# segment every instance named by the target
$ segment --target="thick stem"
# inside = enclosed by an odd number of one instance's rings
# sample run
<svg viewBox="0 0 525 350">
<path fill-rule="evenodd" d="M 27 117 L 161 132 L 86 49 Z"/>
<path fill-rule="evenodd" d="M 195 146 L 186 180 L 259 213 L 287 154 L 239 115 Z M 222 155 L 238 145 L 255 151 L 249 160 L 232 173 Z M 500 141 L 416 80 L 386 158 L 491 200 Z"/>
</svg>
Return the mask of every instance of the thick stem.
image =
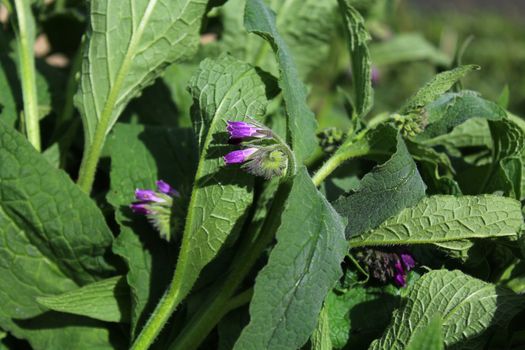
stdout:
<svg viewBox="0 0 525 350">
<path fill-rule="evenodd" d="M 21 77 L 21 82 L 23 95 L 24 113 L 24 123 L 28 140 L 34 147 L 37 151 L 41 152 L 41 145 L 38 106 L 38 102 L 36 86 L 36 76 L 35 61 L 33 53 L 34 31 L 34 25 L 30 6 L 28 2 L 24 0 L 14 0 L 18 24 L 18 31 L 19 41 L 18 45 L 19 49 L 19 66 Z"/>
<path fill-rule="evenodd" d="M 271 243 L 276 232 L 280 224 L 280 217 L 286 200 L 291 189 L 291 181 L 285 181 L 280 186 L 276 194 L 274 201 L 262 227 L 254 232 L 248 232 L 239 250 L 239 254 L 233 259 L 231 271 L 213 297 L 211 302 L 202 306 L 202 307 L 181 332 L 169 349 L 172 350 L 189 350 L 196 349 L 213 329 L 224 315 L 232 309 L 233 295 L 252 268 L 266 247 Z M 254 242 L 252 240 L 260 231 L 261 233 Z M 242 292 L 238 297 L 242 300 L 241 296 L 249 297 Z"/>
</svg>

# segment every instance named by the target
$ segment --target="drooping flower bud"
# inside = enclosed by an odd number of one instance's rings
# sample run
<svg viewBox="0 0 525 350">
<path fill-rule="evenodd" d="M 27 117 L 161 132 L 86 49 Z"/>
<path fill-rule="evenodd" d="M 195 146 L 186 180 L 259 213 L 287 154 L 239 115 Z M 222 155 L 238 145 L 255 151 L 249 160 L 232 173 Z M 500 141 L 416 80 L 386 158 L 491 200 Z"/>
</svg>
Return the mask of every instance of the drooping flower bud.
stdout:
<svg viewBox="0 0 525 350">
<path fill-rule="evenodd" d="M 252 155 L 258 151 L 258 148 L 253 147 L 240 150 L 233 151 L 227 154 L 223 157 L 226 164 L 236 164 L 243 163 L 249 159 Z"/>
<path fill-rule="evenodd" d="M 253 156 L 243 167 L 247 169 L 247 171 L 253 175 L 258 176 L 264 177 L 265 179 L 269 179 L 275 176 L 282 176 L 286 170 L 288 164 L 288 160 L 286 156 L 281 150 L 275 149 L 267 149 L 263 148 Z"/>
<path fill-rule="evenodd" d="M 132 203 L 130 207 L 134 213 L 145 215 L 159 233 L 161 237 L 169 241 L 171 238 L 172 231 L 178 226 L 177 220 L 172 214 L 174 203 L 174 198 L 180 197 L 179 193 L 168 184 L 162 180 L 156 181 L 157 191 L 146 189 L 136 189 L 135 193 L 135 197 L 138 202 Z"/>
<path fill-rule="evenodd" d="M 270 136 L 267 129 L 264 126 L 240 121 L 227 121 L 227 130 L 230 135 L 230 139 L 239 140 L 243 140 L 247 138 L 269 138 Z"/>
</svg>

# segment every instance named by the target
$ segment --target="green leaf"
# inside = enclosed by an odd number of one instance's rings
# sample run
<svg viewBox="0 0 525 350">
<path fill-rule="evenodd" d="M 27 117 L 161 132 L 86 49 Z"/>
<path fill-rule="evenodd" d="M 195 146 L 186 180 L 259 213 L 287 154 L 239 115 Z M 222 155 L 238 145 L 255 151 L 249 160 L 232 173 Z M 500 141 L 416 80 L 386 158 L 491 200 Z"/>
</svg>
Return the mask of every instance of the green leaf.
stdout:
<svg viewBox="0 0 525 350">
<path fill-rule="evenodd" d="M 275 20 L 275 15 L 272 10 L 268 8 L 262 0 L 247 0 L 245 11 L 245 26 L 247 30 L 260 36 L 269 42 L 273 49 L 278 63 L 280 76 L 279 83 L 282 92 L 288 118 L 287 123 L 288 129 L 290 133 L 291 145 L 299 164 L 308 158 L 314 151 L 317 143 L 315 134 L 316 128 L 316 124 L 315 116 L 309 108 L 306 102 L 307 95 L 305 86 L 300 79 L 293 59 L 286 43 L 277 31 Z"/>
<path fill-rule="evenodd" d="M 422 328 L 416 333 L 414 335 L 412 339 L 406 348 L 406 350 L 444 350 L 444 346 L 442 330 L 442 319 L 440 315 L 435 315 L 429 324 Z"/>
<path fill-rule="evenodd" d="M 99 348 L 109 348 L 109 331 L 101 323 L 79 320 L 65 328 L 56 326 L 57 320 L 42 313 L 46 310 L 35 301 L 37 297 L 61 294 L 98 280 L 114 271 L 104 258 L 112 241 L 112 234 L 106 224 L 102 214 L 93 201 L 76 186 L 64 172 L 53 167 L 17 132 L 0 122 L 0 176 L 1 183 L 0 198 L 0 233 L 5 243 L 0 250 L 0 272 L 2 276 L 0 287 L 0 326 L 19 338 L 27 339 L 35 349 L 64 348 L 86 349 Z M 21 323 L 13 320 L 28 319 Z"/>
<path fill-rule="evenodd" d="M 185 224 L 181 247 L 174 278 L 173 285 L 177 286 L 179 302 L 187 295 L 197 279 L 201 271 L 219 252 L 230 235 L 235 235 L 241 228 L 253 199 L 253 177 L 244 172 L 237 167 L 225 165 L 222 157 L 230 150 L 239 148 L 228 146 L 227 120 L 242 120 L 247 116 L 258 117 L 264 114 L 269 92 L 264 80 L 269 78 L 251 66 L 226 55 L 215 60 L 207 59 L 201 63 L 199 70 L 189 83 L 194 102 L 192 118 L 200 149 L 200 157 Z"/>
<path fill-rule="evenodd" d="M 113 131 L 108 137 L 107 148 L 111 158 L 110 189 L 107 200 L 115 207 L 117 221 L 121 230 L 113 246 L 114 252 L 122 257 L 128 266 L 127 281 L 130 287 L 131 297 L 131 321 L 132 335 L 151 313 L 155 303 L 159 300 L 172 277 L 172 271 L 175 264 L 174 247 L 164 241 L 144 217 L 132 213 L 128 206 L 135 200 L 134 192 L 136 188 L 155 188 L 155 180 L 162 179 L 175 187 L 183 196 L 187 196 L 192 184 L 197 161 L 197 149 L 191 129 L 175 129 L 163 127 L 148 127 L 117 123 Z"/>
<path fill-rule="evenodd" d="M 378 66 L 387 65 L 392 65 L 404 62 L 423 60 L 427 60 L 438 65 L 449 66 L 451 59 L 430 43 L 419 33 L 398 33 L 389 40 L 373 43 L 369 46 L 373 64 Z"/>
<path fill-rule="evenodd" d="M 353 237 L 350 241 L 351 246 L 363 246 L 406 244 L 428 244 L 477 238 L 510 237 L 517 238 L 523 224 L 523 220 L 520 203 L 514 199 L 493 195 L 471 196 L 455 196 L 437 195 L 422 199 L 416 206 L 405 209 L 395 216 L 387 220 L 377 228 L 359 236 Z"/>
<path fill-rule="evenodd" d="M 113 322 L 129 322 L 129 290 L 123 277 L 118 276 L 92 283 L 77 289 L 69 291 L 63 294 L 37 298 L 38 303 L 51 310 L 85 316 L 102 321 Z"/>
<path fill-rule="evenodd" d="M 312 335 L 310 339 L 311 343 L 311 350 L 331 350 L 333 349 L 330 336 L 330 328 L 328 314 L 327 310 L 323 307 L 319 315 L 318 322 L 317 326 Z"/>
<path fill-rule="evenodd" d="M 443 338 L 446 346 L 451 347 L 482 335 L 485 330 L 491 326 L 509 320 L 525 306 L 523 298 L 505 289 L 471 277 L 459 271 L 436 270 L 423 275 L 410 289 L 407 295 L 406 302 L 394 315 L 391 325 L 381 339 L 374 341 L 368 349 L 375 350 L 385 349 L 398 350 L 405 349 L 415 336 L 419 337 L 418 333 L 427 327 L 436 315 L 443 315 Z"/>
<path fill-rule="evenodd" d="M 390 159 L 374 168 L 371 172 L 364 176 L 356 192 L 337 200 L 334 204 L 335 209 L 344 217 L 348 219 L 348 224 L 345 231 L 347 238 L 354 236 L 376 227 L 388 218 L 396 214 L 404 208 L 415 205 L 425 194 L 425 186 L 401 136 L 397 133 L 397 149 Z"/>
<path fill-rule="evenodd" d="M 350 348 L 362 349 L 369 345 L 371 341 L 380 336 L 388 325 L 390 321 L 392 312 L 399 304 L 397 296 L 393 294 L 390 288 L 365 287 L 361 285 L 351 287 L 348 291 L 341 293 L 333 291 L 328 294 L 325 302 L 325 306 L 328 312 L 332 344 L 335 349 Z"/>
<path fill-rule="evenodd" d="M 400 110 L 399 114 L 406 114 L 418 110 L 433 101 L 446 92 L 461 78 L 471 71 L 479 69 L 479 67 L 474 65 L 465 65 L 438 74 L 429 82 L 418 91 L 415 95 L 410 98 Z"/>
<path fill-rule="evenodd" d="M 443 95 L 433 102 L 426 106 L 423 113 L 423 117 L 428 124 L 425 128 L 424 132 L 417 136 L 417 140 L 422 140 L 435 137 L 449 133 L 455 127 L 463 123 L 471 118 L 483 118 L 489 120 L 499 120 L 506 117 L 505 111 L 495 103 L 483 99 L 477 93 L 470 91 L 462 91 L 458 93 L 448 93 Z"/>
<path fill-rule="evenodd" d="M 485 181 L 484 192 L 502 191 L 507 195 L 520 200 L 525 198 L 525 131 L 516 124 L 509 120 L 501 120 L 497 121 L 490 121 L 489 125 L 494 145 L 493 150 L 492 169 Z"/>
<path fill-rule="evenodd" d="M 351 0 L 339 0 L 339 6 L 342 13 L 345 24 L 346 35 L 348 36 L 348 41 L 351 60 L 355 111 L 358 117 L 362 118 L 369 112 L 373 104 L 373 94 L 371 76 L 371 61 L 367 43 L 370 39 L 370 36 L 366 30 L 363 18 L 359 12 L 351 6 Z"/>
<path fill-rule="evenodd" d="M 324 299 L 341 274 L 340 264 L 346 252 L 346 243 L 344 239 L 344 226 L 340 217 L 315 187 L 307 173 L 302 167 L 295 179 L 281 218 L 281 224 L 276 234 L 277 243 L 270 254 L 268 263 L 257 276 L 252 301 L 250 305 L 250 323 L 243 331 L 234 349 L 298 349 L 306 342 L 316 326 L 318 316 Z"/>
<path fill-rule="evenodd" d="M 101 128 L 99 137 L 108 133 L 129 101 L 138 95 L 143 88 L 153 82 L 162 72 L 168 64 L 191 56 L 197 48 L 202 18 L 206 10 L 207 0 L 154 0 L 150 1 L 138 0 L 124 3 L 101 0 L 94 0 L 90 2 L 91 19 L 83 59 L 79 89 L 75 97 L 75 103 L 83 119 L 86 145 L 92 145 L 97 128 Z"/>
</svg>

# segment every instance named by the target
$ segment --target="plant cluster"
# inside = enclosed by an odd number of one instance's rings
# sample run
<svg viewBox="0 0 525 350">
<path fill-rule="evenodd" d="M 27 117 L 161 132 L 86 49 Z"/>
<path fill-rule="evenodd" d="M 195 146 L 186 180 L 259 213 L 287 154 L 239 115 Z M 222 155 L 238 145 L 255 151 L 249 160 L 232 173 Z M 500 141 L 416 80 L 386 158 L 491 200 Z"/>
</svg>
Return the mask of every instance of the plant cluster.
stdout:
<svg viewBox="0 0 525 350">
<path fill-rule="evenodd" d="M 247 350 L 280 349 L 511 349 L 524 345 L 525 274 L 522 202 L 525 198 L 525 121 L 507 110 L 508 98 L 493 102 L 460 84 L 463 76 L 479 74 L 477 65 L 461 63 L 461 53 L 452 58 L 418 35 L 385 33 L 385 19 L 394 1 L 316 0 L 138 0 L 44 1 L 2 0 L 0 39 L 0 236 L 0 349 L 222 349 Z M 384 80 L 383 67 L 405 61 L 428 60 L 438 68 L 436 74 L 392 110 L 374 101 L 374 85 L 397 83 Z"/>
</svg>

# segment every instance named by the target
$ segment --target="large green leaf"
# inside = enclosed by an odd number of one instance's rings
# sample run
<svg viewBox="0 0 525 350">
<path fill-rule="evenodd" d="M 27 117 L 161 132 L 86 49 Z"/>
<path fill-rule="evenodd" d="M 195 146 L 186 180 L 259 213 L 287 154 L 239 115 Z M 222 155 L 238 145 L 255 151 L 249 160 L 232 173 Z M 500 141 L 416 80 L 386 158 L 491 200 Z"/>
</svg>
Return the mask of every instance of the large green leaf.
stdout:
<svg viewBox="0 0 525 350">
<path fill-rule="evenodd" d="M 337 200 L 334 204 L 335 209 L 344 217 L 348 219 L 348 224 L 346 228 L 346 238 L 351 237 L 376 227 L 389 217 L 396 214 L 403 209 L 415 205 L 425 194 L 425 186 L 401 136 L 397 133 L 397 149 L 390 159 L 374 168 L 371 172 L 364 176 L 358 189 L 353 193 Z"/>
<path fill-rule="evenodd" d="M 366 30 L 363 18 L 359 12 L 351 6 L 351 0 L 339 0 L 339 5 L 343 15 L 346 30 L 348 38 L 348 43 L 351 59 L 355 111 L 358 117 L 363 117 L 371 109 L 373 102 L 373 94 L 371 76 L 371 61 L 367 43 L 370 39 L 370 36 Z"/>
<path fill-rule="evenodd" d="M 113 271 L 104 258 L 112 241 L 112 235 L 95 203 L 75 186 L 65 173 L 52 167 L 20 134 L 0 122 L 0 233 L 4 242 L 0 251 L 0 269 L 2 276 L 0 284 L 0 326 L 18 337 L 27 339 L 35 349 L 64 348 L 89 349 L 96 348 L 109 348 L 109 331 L 97 322 L 77 320 L 75 325 L 61 328 L 49 313 L 41 314 L 46 310 L 36 302 L 36 298 L 64 293 L 106 276 Z M 13 320 L 34 318 L 20 323 Z"/>
<path fill-rule="evenodd" d="M 300 79 L 293 59 L 287 44 L 278 32 L 275 23 L 275 15 L 272 10 L 268 8 L 262 0 L 247 0 L 245 12 L 245 26 L 248 31 L 259 35 L 269 42 L 273 49 L 278 63 L 280 76 L 279 81 L 279 85 L 282 91 L 284 101 L 288 118 L 287 123 L 288 129 L 290 133 L 291 145 L 297 158 L 299 163 L 301 163 L 312 154 L 316 146 L 316 140 L 315 133 L 317 124 L 314 115 L 307 105 L 306 100 L 307 95 L 305 86 Z"/>
<path fill-rule="evenodd" d="M 417 110 L 425 106 L 429 103 L 435 100 L 444 93 L 448 91 L 455 83 L 469 72 L 480 67 L 473 65 L 465 65 L 438 74 L 407 101 L 400 110 L 401 114 L 409 113 Z"/>
<path fill-rule="evenodd" d="M 311 350 L 331 350 L 333 349 L 331 340 L 330 335 L 330 328 L 328 314 L 327 310 L 323 307 L 319 315 L 318 322 L 317 326 L 312 335 L 310 339 L 311 343 Z"/>
<path fill-rule="evenodd" d="M 317 325 L 317 318 L 327 293 L 333 286 L 341 274 L 340 264 L 346 252 L 346 243 L 344 237 L 344 226 L 339 216 L 313 184 L 305 168 L 301 168 L 295 179 L 281 218 L 281 224 L 276 234 L 277 242 L 271 253 L 267 264 L 257 277 L 250 309 L 250 322 L 243 332 L 233 349 L 299 349 L 308 339 Z"/>
<path fill-rule="evenodd" d="M 403 244 L 428 244 L 477 238 L 510 237 L 517 238 L 523 224 L 520 203 L 514 199 L 493 195 L 471 196 L 455 196 L 437 195 L 422 199 L 416 206 L 405 209 L 376 228 L 364 234 L 354 237 L 350 241 L 351 246 L 364 246 Z"/>
<path fill-rule="evenodd" d="M 155 181 L 161 179 L 169 183 L 181 192 L 182 196 L 187 196 L 190 190 L 197 161 L 196 146 L 191 129 L 174 129 L 163 127 L 148 127 L 117 123 L 113 131 L 108 137 L 107 148 L 111 157 L 111 182 L 108 200 L 116 209 L 116 218 L 121 230 L 113 246 L 114 252 L 123 257 L 128 266 L 127 281 L 130 287 L 132 308 L 131 313 L 132 335 L 136 330 L 138 325 L 146 319 L 161 296 L 170 280 L 175 262 L 174 246 L 166 243 L 147 221 L 144 217 L 132 213 L 128 206 L 135 200 L 133 191 L 137 188 L 155 188 Z"/>
<path fill-rule="evenodd" d="M 401 350 L 405 348 L 420 331 L 428 326 L 436 315 L 443 315 L 443 338 L 446 346 L 450 347 L 479 336 L 488 328 L 501 322 L 509 320 L 525 306 L 523 298 L 510 291 L 471 277 L 459 271 L 436 270 L 428 273 L 422 277 L 411 287 L 406 299 L 406 303 L 395 313 L 391 325 L 381 339 L 374 341 L 369 348 L 373 350 L 397 349 Z"/>
<path fill-rule="evenodd" d="M 98 320 L 112 322 L 124 322 L 129 321 L 129 290 L 124 279 L 119 276 L 95 282 L 74 290 L 58 295 L 37 298 L 38 303 L 51 310 L 90 317 Z"/>
<path fill-rule="evenodd" d="M 207 0 L 136 0 L 123 3 L 118 1 L 92 0 L 90 4 L 91 19 L 84 54 L 79 89 L 74 101 L 81 113 L 85 131 L 85 141 L 88 146 L 92 143 L 97 128 L 101 128 L 99 135 L 105 135 L 111 128 L 129 101 L 138 95 L 143 88 L 152 83 L 169 63 L 186 58 L 194 52 L 198 44 L 202 18 L 206 9 Z"/>
<path fill-rule="evenodd" d="M 228 238 L 240 230 L 253 199 L 253 177 L 234 166 L 225 165 L 222 157 L 230 150 L 237 148 L 228 146 L 228 136 L 226 129 L 228 120 L 243 120 L 245 116 L 260 117 L 265 111 L 269 91 L 264 80 L 269 78 L 250 66 L 229 56 L 225 55 L 215 60 L 207 59 L 202 62 L 199 70 L 189 83 L 194 102 L 192 117 L 200 149 L 200 157 L 192 192 L 173 284 L 177 289 L 178 302 L 187 295 L 197 279 L 201 271 L 217 254 Z"/>
</svg>

